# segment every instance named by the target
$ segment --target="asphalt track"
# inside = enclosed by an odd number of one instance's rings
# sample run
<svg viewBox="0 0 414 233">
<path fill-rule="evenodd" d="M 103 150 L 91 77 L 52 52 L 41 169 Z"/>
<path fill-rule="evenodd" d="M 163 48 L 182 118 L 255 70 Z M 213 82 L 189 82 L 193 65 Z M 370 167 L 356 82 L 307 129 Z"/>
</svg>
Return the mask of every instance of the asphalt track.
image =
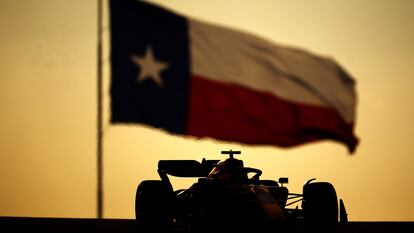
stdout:
<svg viewBox="0 0 414 233">
<path fill-rule="evenodd" d="M 128 219 L 82 219 L 60 218 L 37 218 L 15 217 L 0 217 L 0 232 L 63 232 L 111 232 L 124 233 L 131 232 L 138 233 L 142 232 L 136 224 L 134 220 Z M 414 232 L 414 222 L 350 222 L 346 225 L 339 225 L 336 233 L 343 233 L 350 232 L 355 233 L 386 233 L 409 233 Z M 287 231 L 290 232 L 303 232 L 301 231 Z"/>
</svg>

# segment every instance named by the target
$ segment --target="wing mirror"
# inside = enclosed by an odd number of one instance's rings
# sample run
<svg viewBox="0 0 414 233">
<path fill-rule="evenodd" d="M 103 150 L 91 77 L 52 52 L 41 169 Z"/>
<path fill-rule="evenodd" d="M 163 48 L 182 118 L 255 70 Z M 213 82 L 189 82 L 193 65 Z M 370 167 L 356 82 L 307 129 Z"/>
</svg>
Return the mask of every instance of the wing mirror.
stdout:
<svg viewBox="0 0 414 233">
<path fill-rule="evenodd" d="M 288 184 L 289 180 L 289 178 L 287 177 L 281 177 L 280 179 L 279 177 L 278 183 L 280 183 L 283 188 L 283 184 Z"/>
</svg>

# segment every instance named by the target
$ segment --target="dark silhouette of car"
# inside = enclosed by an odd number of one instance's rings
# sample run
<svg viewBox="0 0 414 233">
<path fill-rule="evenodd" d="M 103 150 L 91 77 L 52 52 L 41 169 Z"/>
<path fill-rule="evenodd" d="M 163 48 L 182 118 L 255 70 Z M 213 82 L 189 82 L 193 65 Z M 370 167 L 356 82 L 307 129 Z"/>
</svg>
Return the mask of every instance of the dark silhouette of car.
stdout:
<svg viewBox="0 0 414 233">
<path fill-rule="evenodd" d="M 244 167 L 243 162 L 233 156 L 241 152 L 233 150 L 221 152 L 230 156 L 225 161 L 203 159 L 201 163 L 194 160 L 160 160 L 158 164 L 158 170 L 161 180 L 146 180 L 141 182 L 137 188 L 135 204 L 136 219 L 140 227 L 145 230 L 188 230 L 194 232 L 214 232 L 242 230 L 255 232 L 262 229 L 300 229 L 310 232 L 334 232 L 338 221 L 338 204 L 337 195 L 333 185 L 327 182 L 312 182 L 316 179 L 309 180 L 303 187 L 303 194 L 290 193 L 285 184 L 288 183 L 288 178 L 281 178 L 277 180 L 264 180 L 260 179 L 262 171 L 256 168 Z M 186 189 L 174 190 L 168 175 L 179 177 L 198 177 L 198 181 Z M 341 222 L 347 222 L 347 215 L 341 199 L 340 204 Z"/>
</svg>

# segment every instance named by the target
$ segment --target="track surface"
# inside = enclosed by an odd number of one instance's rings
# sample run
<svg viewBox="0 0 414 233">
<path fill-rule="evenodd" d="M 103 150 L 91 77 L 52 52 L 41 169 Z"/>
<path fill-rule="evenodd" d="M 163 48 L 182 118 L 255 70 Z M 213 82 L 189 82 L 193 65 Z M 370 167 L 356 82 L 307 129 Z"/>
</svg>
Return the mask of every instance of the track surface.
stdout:
<svg viewBox="0 0 414 233">
<path fill-rule="evenodd" d="M 128 232 L 132 232 L 136 233 L 142 232 L 136 224 L 134 220 L 128 219 L 81 219 L 59 218 L 36 218 L 14 217 L 0 217 L 0 231 L 3 232 L 27 232 L 115 232 L 119 233 Z M 346 225 L 342 225 L 338 226 L 337 233 L 343 233 L 347 232 L 358 233 L 368 233 L 372 232 L 379 233 L 385 232 L 396 233 L 409 233 L 414 232 L 414 222 L 351 222 Z M 291 232 L 302 232 L 300 231 L 288 231 Z"/>
</svg>

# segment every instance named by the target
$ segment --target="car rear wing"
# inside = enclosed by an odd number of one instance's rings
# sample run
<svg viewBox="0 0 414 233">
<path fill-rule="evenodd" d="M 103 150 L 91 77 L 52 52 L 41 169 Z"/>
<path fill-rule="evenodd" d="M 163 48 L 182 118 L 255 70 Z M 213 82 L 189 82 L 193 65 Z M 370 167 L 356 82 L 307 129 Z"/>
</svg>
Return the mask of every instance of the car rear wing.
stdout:
<svg viewBox="0 0 414 233">
<path fill-rule="evenodd" d="M 158 171 L 160 175 L 166 174 L 178 177 L 206 177 L 209 173 L 217 164 L 220 160 L 209 160 L 203 159 L 201 163 L 195 160 L 160 160 L 158 163 Z"/>
</svg>

